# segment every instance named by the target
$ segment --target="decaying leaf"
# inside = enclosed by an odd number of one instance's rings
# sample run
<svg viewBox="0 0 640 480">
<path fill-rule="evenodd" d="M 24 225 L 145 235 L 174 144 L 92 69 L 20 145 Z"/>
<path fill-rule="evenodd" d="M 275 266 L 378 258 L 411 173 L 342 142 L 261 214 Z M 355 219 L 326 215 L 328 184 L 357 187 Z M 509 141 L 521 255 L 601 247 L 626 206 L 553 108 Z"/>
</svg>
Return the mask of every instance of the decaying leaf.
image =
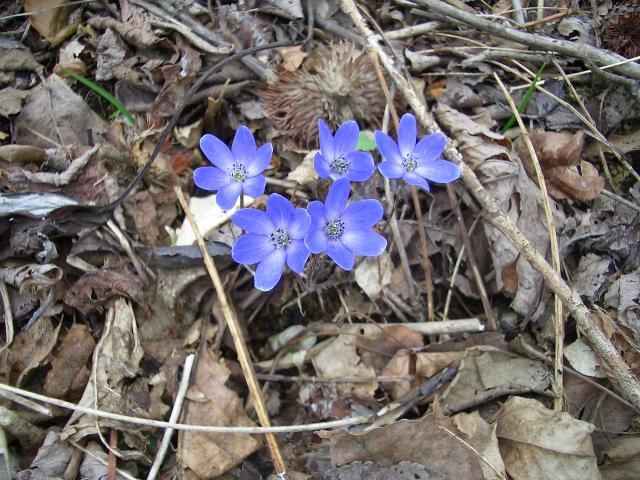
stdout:
<svg viewBox="0 0 640 480">
<path fill-rule="evenodd" d="M 204 350 L 198 364 L 195 380 L 187 395 L 185 422 L 192 424 L 226 426 L 256 426 L 245 414 L 243 403 L 236 393 L 224 386 L 231 372 L 210 350 Z M 259 448 L 259 442 L 252 436 L 236 434 L 221 434 L 181 431 L 179 437 L 178 456 L 183 465 L 202 479 L 208 479 L 223 474 Z"/>
<path fill-rule="evenodd" d="M 68 305 L 76 308 L 85 315 L 94 311 L 102 311 L 104 303 L 113 298 L 121 296 L 125 296 L 140 304 L 144 304 L 144 299 L 142 293 L 142 281 L 130 273 L 121 273 L 102 269 L 95 272 L 86 273 L 71 286 L 64 295 L 64 302 Z"/>
<path fill-rule="evenodd" d="M 140 343 L 136 321 L 133 310 L 125 299 L 117 299 L 107 312 L 106 321 L 102 336 L 94 352 L 92 374 L 87 384 L 79 404 L 91 408 L 100 408 L 108 411 L 125 414 L 131 413 L 142 418 L 161 418 L 169 408 L 159 401 L 160 392 L 149 392 L 148 380 L 139 378 L 141 371 L 139 365 L 144 353 Z M 71 437 L 76 440 L 95 433 L 98 424 L 93 416 L 75 411 L 72 415 L 61 434 L 63 439 Z M 126 442 L 138 449 L 144 449 L 144 437 L 138 430 L 132 429 L 130 425 L 110 420 L 100 420 L 100 425 L 118 429 L 123 433 Z M 140 458 L 141 452 L 119 452 L 127 458 Z"/>
<path fill-rule="evenodd" d="M 366 378 L 375 377 L 375 370 L 371 367 L 367 366 L 363 363 L 357 350 L 357 339 L 352 335 L 340 335 L 329 342 L 326 347 L 313 358 L 313 364 L 316 371 L 319 376 L 329 378 L 358 376 Z M 373 381 L 365 383 L 340 383 L 337 388 L 340 395 L 348 397 L 352 396 L 364 399 L 372 398 L 378 386 L 378 382 Z"/>
<path fill-rule="evenodd" d="M 512 396 L 505 404 L 497 416 L 497 433 L 500 449 L 507 473 L 514 479 L 555 478 L 583 480 L 600 479 L 590 434 L 594 428 L 592 424 L 576 420 L 566 413 L 547 409 L 539 401 Z"/>
<path fill-rule="evenodd" d="M 88 128 L 92 133 L 92 138 L 95 143 L 101 142 L 107 129 L 106 124 L 96 113 L 92 111 L 83 98 L 75 93 L 59 76 L 53 74 L 46 79 L 46 84 L 38 86 L 32 89 L 16 121 L 16 129 L 15 138 L 17 143 L 48 148 L 52 146 L 45 138 L 53 139 L 63 145 L 89 145 Z"/>
<path fill-rule="evenodd" d="M 356 461 L 366 462 L 371 461 L 386 465 L 407 461 L 421 464 L 435 474 L 448 479 L 483 480 L 496 477 L 485 476 L 481 461 L 477 455 L 459 441 L 439 427 L 443 427 L 473 446 L 477 450 L 483 453 L 498 471 L 504 471 L 497 450 L 498 446 L 494 429 L 481 418 L 477 413 L 457 415 L 451 418 L 438 418 L 433 414 L 429 414 L 417 420 L 401 420 L 393 424 L 364 433 L 350 434 L 343 431 L 320 433 L 320 436 L 331 438 L 331 460 L 333 465 L 341 465 Z"/>
<path fill-rule="evenodd" d="M 604 480 L 624 480 L 640 478 L 640 437 L 636 436 L 625 436 L 613 440 L 610 446 L 604 453 L 604 464 L 600 468 L 600 472 Z"/>
<path fill-rule="evenodd" d="M 35 368 L 45 365 L 48 361 L 49 355 L 55 346 L 62 325 L 61 321 L 54 329 L 51 317 L 42 317 L 26 331 L 21 331 L 17 334 L 11 347 L 12 356 L 11 369 L 15 378 L 15 384 L 20 386 L 24 378 Z"/>
<path fill-rule="evenodd" d="M 45 478 L 62 478 L 74 450 L 72 446 L 60 440 L 59 434 L 53 431 L 49 431 L 38 451 L 36 457 L 32 462 L 29 469 L 24 470 L 18 473 L 16 477 L 17 480 L 27 480 Z"/>
<path fill-rule="evenodd" d="M 71 390 L 82 391 L 88 380 L 90 373 L 87 367 L 87 362 L 92 355 L 95 347 L 95 342 L 86 325 L 82 324 L 75 324 L 69 329 L 51 363 L 51 369 L 47 374 L 44 385 L 44 391 L 49 396 L 62 399 Z"/>
<path fill-rule="evenodd" d="M 389 287 L 391 281 L 393 266 L 389 253 L 385 252 L 381 256 L 363 259 L 355 268 L 355 279 L 358 285 L 370 298 L 374 299 L 378 297 L 385 288 Z"/>
<path fill-rule="evenodd" d="M 576 341 L 568 345 L 564 349 L 564 355 L 574 369 L 580 373 L 587 376 L 599 378 L 606 378 L 607 376 L 600 367 L 597 357 L 591 348 L 581 339 L 577 339 Z"/>
<path fill-rule="evenodd" d="M 535 128 L 529 135 L 540 164 L 541 169 L 550 195 L 557 199 L 571 198 L 578 201 L 585 202 L 592 200 L 598 195 L 604 187 L 604 179 L 600 177 L 594 166 L 581 159 L 584 142 L 584 131 L 573 133 L 567 131 L 559 132 L 549 132 Z M 514 145 L 530 178 L 537 182 L 533 161 L 523 139 L 519 138 Z"/>
<path fill-rule="evenodd" d="M 385 388 L 390 391 L 393 398 L 399 398 L 410 390 L 410 388 L 424 382 L 446 367 L 456 365 L 458 361 L 462 358 L 465 352 L 423 352 L 413 353 L 408 350 L 399 350 L 387 364 L 382 372 L 384 376 L 403 376 L 412 374 L 416 377 L 414 383 L 407 381 L 389 383 Z"/>
<path fill-rule="evenodd" d="M 444 129 L 450 132 L 451 137 L 457 141 L 460 152 L 464 157 L 466 163 L 474 170 L 492 159 L 498 159 L 507 160 L 511 158 L 511 142 L 502 135 L 475 121 L 470 117 L 443 103 L 439 103 L 434 110 L 434 114 Z"/>
<path fill-rule="evenodd" d="M 489 347 L 475 347 L 467 350 L 456 376 L 440 397 L 440 401 L 446 412 L 457 412 L 499 397 L 516 394 L 533 392 L 542 394 L 549 389 L 551 385 L 552 375 L 548 367 L 542 362 L 521 357 Z"/>
<path fill-rule="evenodd" d="M 24 5 L 25 11 L 31 13 L 28 19 L 35 30 L 48 40 L 53 40 L 60 31 L 66 27 L 70 11 L 73 7 L 66 5 L 66 0 L 24 0 Z"/>
</svg>

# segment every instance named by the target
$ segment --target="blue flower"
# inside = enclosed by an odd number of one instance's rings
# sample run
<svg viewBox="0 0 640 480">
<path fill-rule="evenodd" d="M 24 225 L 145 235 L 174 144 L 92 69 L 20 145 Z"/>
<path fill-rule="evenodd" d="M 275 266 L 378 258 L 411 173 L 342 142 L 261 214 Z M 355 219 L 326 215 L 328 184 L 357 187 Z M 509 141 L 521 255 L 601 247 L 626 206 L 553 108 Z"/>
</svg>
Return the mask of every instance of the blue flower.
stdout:
<svg viewBox="0 0 640 480">
<path fill-rule="evenodd" d="M 336 180 L 340 178 L 347 178 L 351 181 L 365 181 L 370 178 L 375 168 L 373 160 L 370 154 L 356 150 L 359 137 L 359 128 L 357 123 L 353 120 L 346 121 L 339 127 L 334 137 L 325 122 L 321 118 L 318 122 L 320 150 L 314 157 L 314 166 L 320 177 Z"/>
<path fill-rule="evenodd" d="M 310 223 L 310 216 L 304 208 L 294 208 L 290 201 L 278 194 L 271 194 L 266 203 L 266 212 L 255 209 L 241 209 L 232 216 L 233 223 L 247 232 L 236 241 L 232 249 L 232 258 L 238 263 L 246 265 L 258 263 L 255 274 L 254 284 L 257 289 L 264 291 L 271 290 L 280 280 L 285 264 L 294 272 L 301 273 L 309 256 L 309 251 L 305 245 L 303 240 L 309 229 Z"/>
<path fill-rule="evenodd" d="M 346 179 L 339 179 L 334 182 L 330 188 L 325 203 L 314 201 L 308 205 L 307 210 L 311 217 L 311 226 L 304 240 L 306 246 L 313 254 L 325 252 L 344 270 L 350 270 L 354 267 L 355 255 L 372 256 L 378 256 L 385 250 L 387 243 L 384 237 L 373 231 L 373 226 L 382 219 L 383 209 L 379 201 L 371 199 L 357 201 L 347 205 L 350 192 L 350 182 Z"/>
<path fill-rule="evenodd" d="M 460 178 L 460 169 L 456 164 L 442 159 L 442 154 L 446 145 L 445 136 L 439 133 L 426 136 L 416 144 L 417 132 L 416 118 L 408 113 L 402 116 L 398 131 L 398 141 L 397 145 L 387 134 L 380 131 L 374 132 L 375 142 L 384 160 L 377 166 L 382 175 L 388 178 L 401 178 L 411 185 L 419 186 L 429 191 L 428 181 L 439 183 L 448 183 Z"/>
<path fill-rule="evenodd" d="M 210 134 L 205 134 L 200 141 L 200 147 L 206 157 L 214 166 L 199 167 L 194 172 L 194 183 L 199 187 L 205 190 L 217 191 L 216 202 L 221 209 L 226 210 L 232 209 L 241 193 L 254 197 L 258 197 L 264 193 L 267 178 L 261 173 L 270 165 L 273 149 L 269 142 L 256 150 L 256 145 L 252 132 L 245 126 L 240 126 L 236 132 L 232 145 L 231 150 L 218 138 Z"/>
</svg>

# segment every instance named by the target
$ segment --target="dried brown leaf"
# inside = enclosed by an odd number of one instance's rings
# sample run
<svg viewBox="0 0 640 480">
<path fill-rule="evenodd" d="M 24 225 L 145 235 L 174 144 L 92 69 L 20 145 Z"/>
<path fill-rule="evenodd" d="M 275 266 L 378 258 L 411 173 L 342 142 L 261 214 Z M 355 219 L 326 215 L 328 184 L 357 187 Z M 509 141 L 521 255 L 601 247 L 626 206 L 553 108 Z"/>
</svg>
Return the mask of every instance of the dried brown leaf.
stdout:
<svg viewBox="0 0 640 480">
<path fill-rule="evenodd" d="M 187 396 L 185 423 L 221 426 L 252 426 L 256 425 L 245 414 L 243 403 L 236 393 L 225 386 L 230 373 L 229 369 L 209 350 L 204 350 L 198 364 L 195 380 Z M 178 455 L 184 466 L 202 479 L 210 478 L 223 474 L 259 448 L 259 443 L 255 438 L 248 435 L 204 433 L 187 431 L 181 433 L 179 438 Z"/>
<path fill-rule="evenodd" d="M 570 480 L 600 480 L 591 438 L 591 433 L 594 428 L 592 424 L 574 419 L 568 413 L 549 410 L 538 401 L 519 397 L 512 397 L 505 404 L 497 416 L 497 434 L 502 455 L 507 472 L 513 480 L 537 478 L 560 478 Z"/>
<path fill-rule="evenodd" d="M 95 342 L 86 325 L 76 324 L 70 328 L 62 342 L 58 351 L 54 356 L 51 362 L 52 367 L 45 378 L 44 390 L 47 395 L 57 398 L 63 398 L 70 390 L 83 389 L 89 377 L 89 371 L 87 367 L 87 362 L 92 355 L 95 347 Z"/>
<path fill-rule="evenodd" d="M 484 480 L 491 477 L 485 476 L 482 462 L 476 454 L 458 440 L 452 437 L 439 427 L 443 427 L 473 446 L 476 450 L 490 454 L 492 464 L 500 471 L 499 455 L 490 452 L 497 452 L 497 443 L 494 431 L 478 414 L 460 414 L 452 418 L 438 418 L 433 414 L 429 414 L 417 420 L 402 420 L 387 426 L 364 433 L 350 434 L 343 432 L 320 433 L 320 436 L 331 438 L 331 460 L 333 465 L 341 465 L 356 461 L 372 461 L 385 465 L 398 463 L 404 461 L 415 462 L 426 466 L 437 475 L 447 478 L 458 478 L 468 480 Z"/>
</svg>

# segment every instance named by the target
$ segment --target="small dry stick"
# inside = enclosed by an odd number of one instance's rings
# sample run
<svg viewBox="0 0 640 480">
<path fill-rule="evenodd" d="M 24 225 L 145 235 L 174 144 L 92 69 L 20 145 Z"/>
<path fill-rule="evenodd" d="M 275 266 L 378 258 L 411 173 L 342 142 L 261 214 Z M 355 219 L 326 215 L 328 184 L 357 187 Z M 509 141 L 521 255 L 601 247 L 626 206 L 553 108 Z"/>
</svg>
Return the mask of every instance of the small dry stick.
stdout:
<svg viewBox="0 0 640 480">
<path fill-rule="evenodd" d="M 547 190 L 544 176 L 536 153 L 528 133 L 513 99 L 500 79 L 494 71 L 493 75 L 511 108 L 521 131 L 535 170 L 543 201 L 543 205 L 548 229 L 553 267 L 556 273 L 560 276 L 560 261 L 557 235 L 549 195 Z M 555 351 L 554 375 L 557 389 L 554 399 L 554 409 L 559 411 L 563 410 L 563 357 L 564 323 L 562 304 L 557 294 L 554 297 L 554 317 Z"/>
<path fill-rule="evenodd" d="M 15 387 L 0 383 L 0 390 L 13 393 L 23 397 L 77 412 L 136 425 L 146 426 L 154 428 L 171 428 L 178 430 L 208 433 L 253 434 L 302 432 L 315 431 L 352 426 L 368 422 L 371 418 L 367 416 L 359 416 L 336 421 L 314 423 L 312 424 L 278 426 L 270 427 L 235 427 L 200 425 L 193 425 L 154 420 L 113 413 L 94 408 L 84 407 L 62 400 L 39 394 Z"/>
<path fill-rule="evenodd" d="M 445 16 L 449 21 L 453 20 L 464 23 L 477 29 L 486 32 L 526 45 L 539 49 L 570 56 L 588 62 L 594 62 L 601 66 L 620 61 L 620 57 L 601 49 L 583 44 L 579 44 L 566 40 L 555 39 L 542 35 L 523 32 L 480 17 L 476 14 L 469 13 L 438 0 L 412 0 L 417 4 L 428 8 L 431 13 L 435 12 Z M 640 65 L 632 63 L 618 64 L 615 69 L 620 74 L 636 80 L 640 80 Z"/>
<path fill-rule="evenodd" d="M 173 423 L 177 421 L 182 410 L 182 406 L 188 386 L 195 355 L 191 354 L 186 357 L 181 380 L 169 421 Z M 167 428 L 164 433 L 161 443 L 153 463 L 147 477 L 147 480 L 155 480 L 156 476 L 160 469 L 169 446 L 174 430 L 171 428 Z"/>
<path fill-rule="evenodd" d="M 253 398 L 256 411 L 260 424 L 264 427 L 270 427 L 270 420 L 266 408 L 259 383 L 257 381 L 244 336 L 235 313 L 229 302 L 217 269 L 213 262 L 194 218 L 190 210 L 180 187 L 174 187 L 175 192 L 195 235 L 203 257 L 205 265 L 216 291 L 226 321 L 234 342 L 240 364 L 242 368 L 250 393 Z M 270 433 L 265 436 L 272 461 L 277 474 L 287 471 L 275 435 Z"/>
<path fill-rule="evenodd" d="M 461 168 L 463 181 L 471 193 L 484 208 L 484 217 L 503 233 L 514 245 L 518 250 L 544 278 L 549 288 L 558 295 L 601 360 L 609 377 L 624 398 L 640 409 L 640 383 L 618 352 L 593 319 L 589 310 L 582 301 L 579 294 L 568 285 L 549 265 L 543 256 L 536 250 L 522 233 L 504 213 L 499 206 L 495 198 L 488 193 L 473 171 L 467 166 L 458 150 L 450 146 L 446 152 L 449 158 L 457 162 Z M 352 0 L 341 0 L 341 8 L 353 21 L 357 28 L 367 40 L 367 44 L 377 53 L 383 65 L 396 83 L 421 124 L 431 132 L 441 131 L 439 126 L 418 96 L 414 88 L 395 67 L 393 63 L 377 42 L 373 34 L 364 21 Z"/>
</svg>

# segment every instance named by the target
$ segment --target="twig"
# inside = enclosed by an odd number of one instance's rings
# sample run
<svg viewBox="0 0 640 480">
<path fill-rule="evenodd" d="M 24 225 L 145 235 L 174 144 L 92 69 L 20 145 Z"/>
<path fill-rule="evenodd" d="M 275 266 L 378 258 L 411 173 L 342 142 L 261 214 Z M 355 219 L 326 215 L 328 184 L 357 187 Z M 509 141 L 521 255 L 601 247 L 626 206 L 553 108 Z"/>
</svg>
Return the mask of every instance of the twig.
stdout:
<svg viewBox="0 0 640 480">
<path fill-rule="evenodd" d="M 188 386 L 195 355 L 191 354 L 186 357 L 182 374 L 182 378 L 178 389 L 170 417 L 169 422 L 173 423 L 177 421 L 181 413 L 183 401 L 185 397 Z M 147 476 L 147 480 L 154 480 L 161 467 L 169 446 L 174 430 L 168 427 L 164 432 L 162 440 L 153 463 Z"/>
<path fill-rule="evenodd" d="M 310 376 L 294 376 L 275 374 L 262 374 L 258 373 L 256 378 L 271 382 L 294 383 L 325 383 L 329 384 L 344 383 L 368 383 L 372 382 L 389 383 L 413 381 L 415 377 L 411 375 L 403 376 L 375 376 L 371 377 L 355 376 L 326 377 Z"/>
<path fill-rule="evenodd" d="M 474 196 L 484 208 L 484 216 L 509 239 L 519 251 L 544 278 L 549 288 L 560 297 L 565 306 L 577 322 L 578 327 L 584 334 L 600 358 L 605 369 L 610 378 L 623 397 L 640 409 L 640 383 L 609 340 L 597 325 L 577 292 L 571 289 L 560 275 L 556 273 L 522 233 L 502 211 L 495 198 L 488 193 L 473 171 L 466 164 L 458 150 L 450 146 L 446 152 L 449 158 L 459 164 L 464 182 Z M 365 36 L 369 45 L 377 54 L 392 78 L 397 81 L 398 86 L 422 125 L 430 132 L 442 131 L 419 98 L 413 86 L 401 74 L 378 44 L 370 30 L 357 10 L 352 0 L 341 0 L 341 7 L 346 14 L 351 17 L 359 31 Z"/>
<path fill-rule="evenodd" d="M 105 460 L 73 440 L 68 440 L 76 449 L 93 458 L 104 466 L 108 466 L 108 461 Z M 127 472 L 121 469 L 116 469 L 117 474 L 122 476 L 128 480 L 139 480 Z"/>
<path fill-rule="evenodd" d="M 564 40 L 548 38 L 546 36 L 519 31 L 482 18 L 480 16 L 468 13 L 438 0 L 412 0 L 417 4 L 428 8 L 430 12 L 435 12 L 478 29 L 504 38 L 536 48 L 569 56 L 579 59 L 585 62 L 592 61 L 602 66 L 619 61 L 621 57 L 610 53 L 604 50 L 584 44 L 579 44 Z M 632 63 L 626 63 L 614 67 L 618 73 L 640 81 L 640 65 Z"/>
<path fill-rule="evenodd" d="M 640 212 L 640 206 L 629 201 L 613 193 L 603 189 L 600 194 L 620 203 L 621 204 L 637 212 Z"/>
<path fill-rule="evenodd" d="M 257 380 L 243 333 L 236 315 L 229 302 L 217 269 L 210 256 L 197 224 L 190 210 L 180 187 L 176 187 L 174 190 L 195 235 L 202 254 L 205 265 L 216 291 L 221 308 L 234 342 L 240 364 L 251 395 L 254 400 L 255 409 L 260 423 L 263 427 L 270 427 L 270 419 L 265 405 L 260 386 Z M 275 435 L 269 432 L 266 436 L 267 444 L 274 467 L 276 473 L 287 471 Z"/>
<path fill-rule="evenodd" d="M 23 177 L 30 182 L 48 184 L 59 187 L 69 184 L 89 162 L 98 149 L 99 145 L 96 145 L 72 161 L 67 169 L 63 173 L 45 172 L 34 172 L 22 171 L 19 175 Z"/>
<path fill-rule="evenodd" d="M 0 348 L 0 352 L 4 351 L 4 350 L 10 346 L 13 341 L 14 335 L 14 328 L 13 321 L 12 308 L 8 291 L 6 284 L 3 279 L 0 278 L 0 297 L 2 301 L 3 305 L 4 314 L 5 334 L 5 343 Z"/>
<path fill-rule="evenodd" d="M 561 270 L 556 228 L 551 207 L 550 199 L 538 157 L 522 119 L 513 99 L 500 79 L 494 72 L 494 78 L 507 100 L 521 131 L 523 139 L 526 145 L 534 167 L 538 184 L 541 192 L 548 231 L 553 267 L 557 275 L 560 276 Z M 563 354 L 564 332 L 564 321 L 561 302 L 557 294 L 554 297 L 554 322 L 555 344 L 555 357 L 554 374 L 557 390 L 557 394 L 554 400 L 554 409 L 559 411 L 563 410 Z"/>
<path fill-rule="evenodd" d="M 93 408 L 84 407 L 68 402 L 0 383 L 0 390 L 10 392 L 28 398 L 70 410 L 102 418 L 110 419 L 128 423 L 156 428 L 171 428 L 176 430 L 193 431 L 209 433 L 252 434 L 283 433 L 314 431 L 351 426 L 368 422 L 370 418 L 366 416 L 360 416 L 336 421 L 297 425 L 262 427 L 227 427 L 203 425 L 193 425 L 160 421 L 118 414 Z"/>
</svg>

